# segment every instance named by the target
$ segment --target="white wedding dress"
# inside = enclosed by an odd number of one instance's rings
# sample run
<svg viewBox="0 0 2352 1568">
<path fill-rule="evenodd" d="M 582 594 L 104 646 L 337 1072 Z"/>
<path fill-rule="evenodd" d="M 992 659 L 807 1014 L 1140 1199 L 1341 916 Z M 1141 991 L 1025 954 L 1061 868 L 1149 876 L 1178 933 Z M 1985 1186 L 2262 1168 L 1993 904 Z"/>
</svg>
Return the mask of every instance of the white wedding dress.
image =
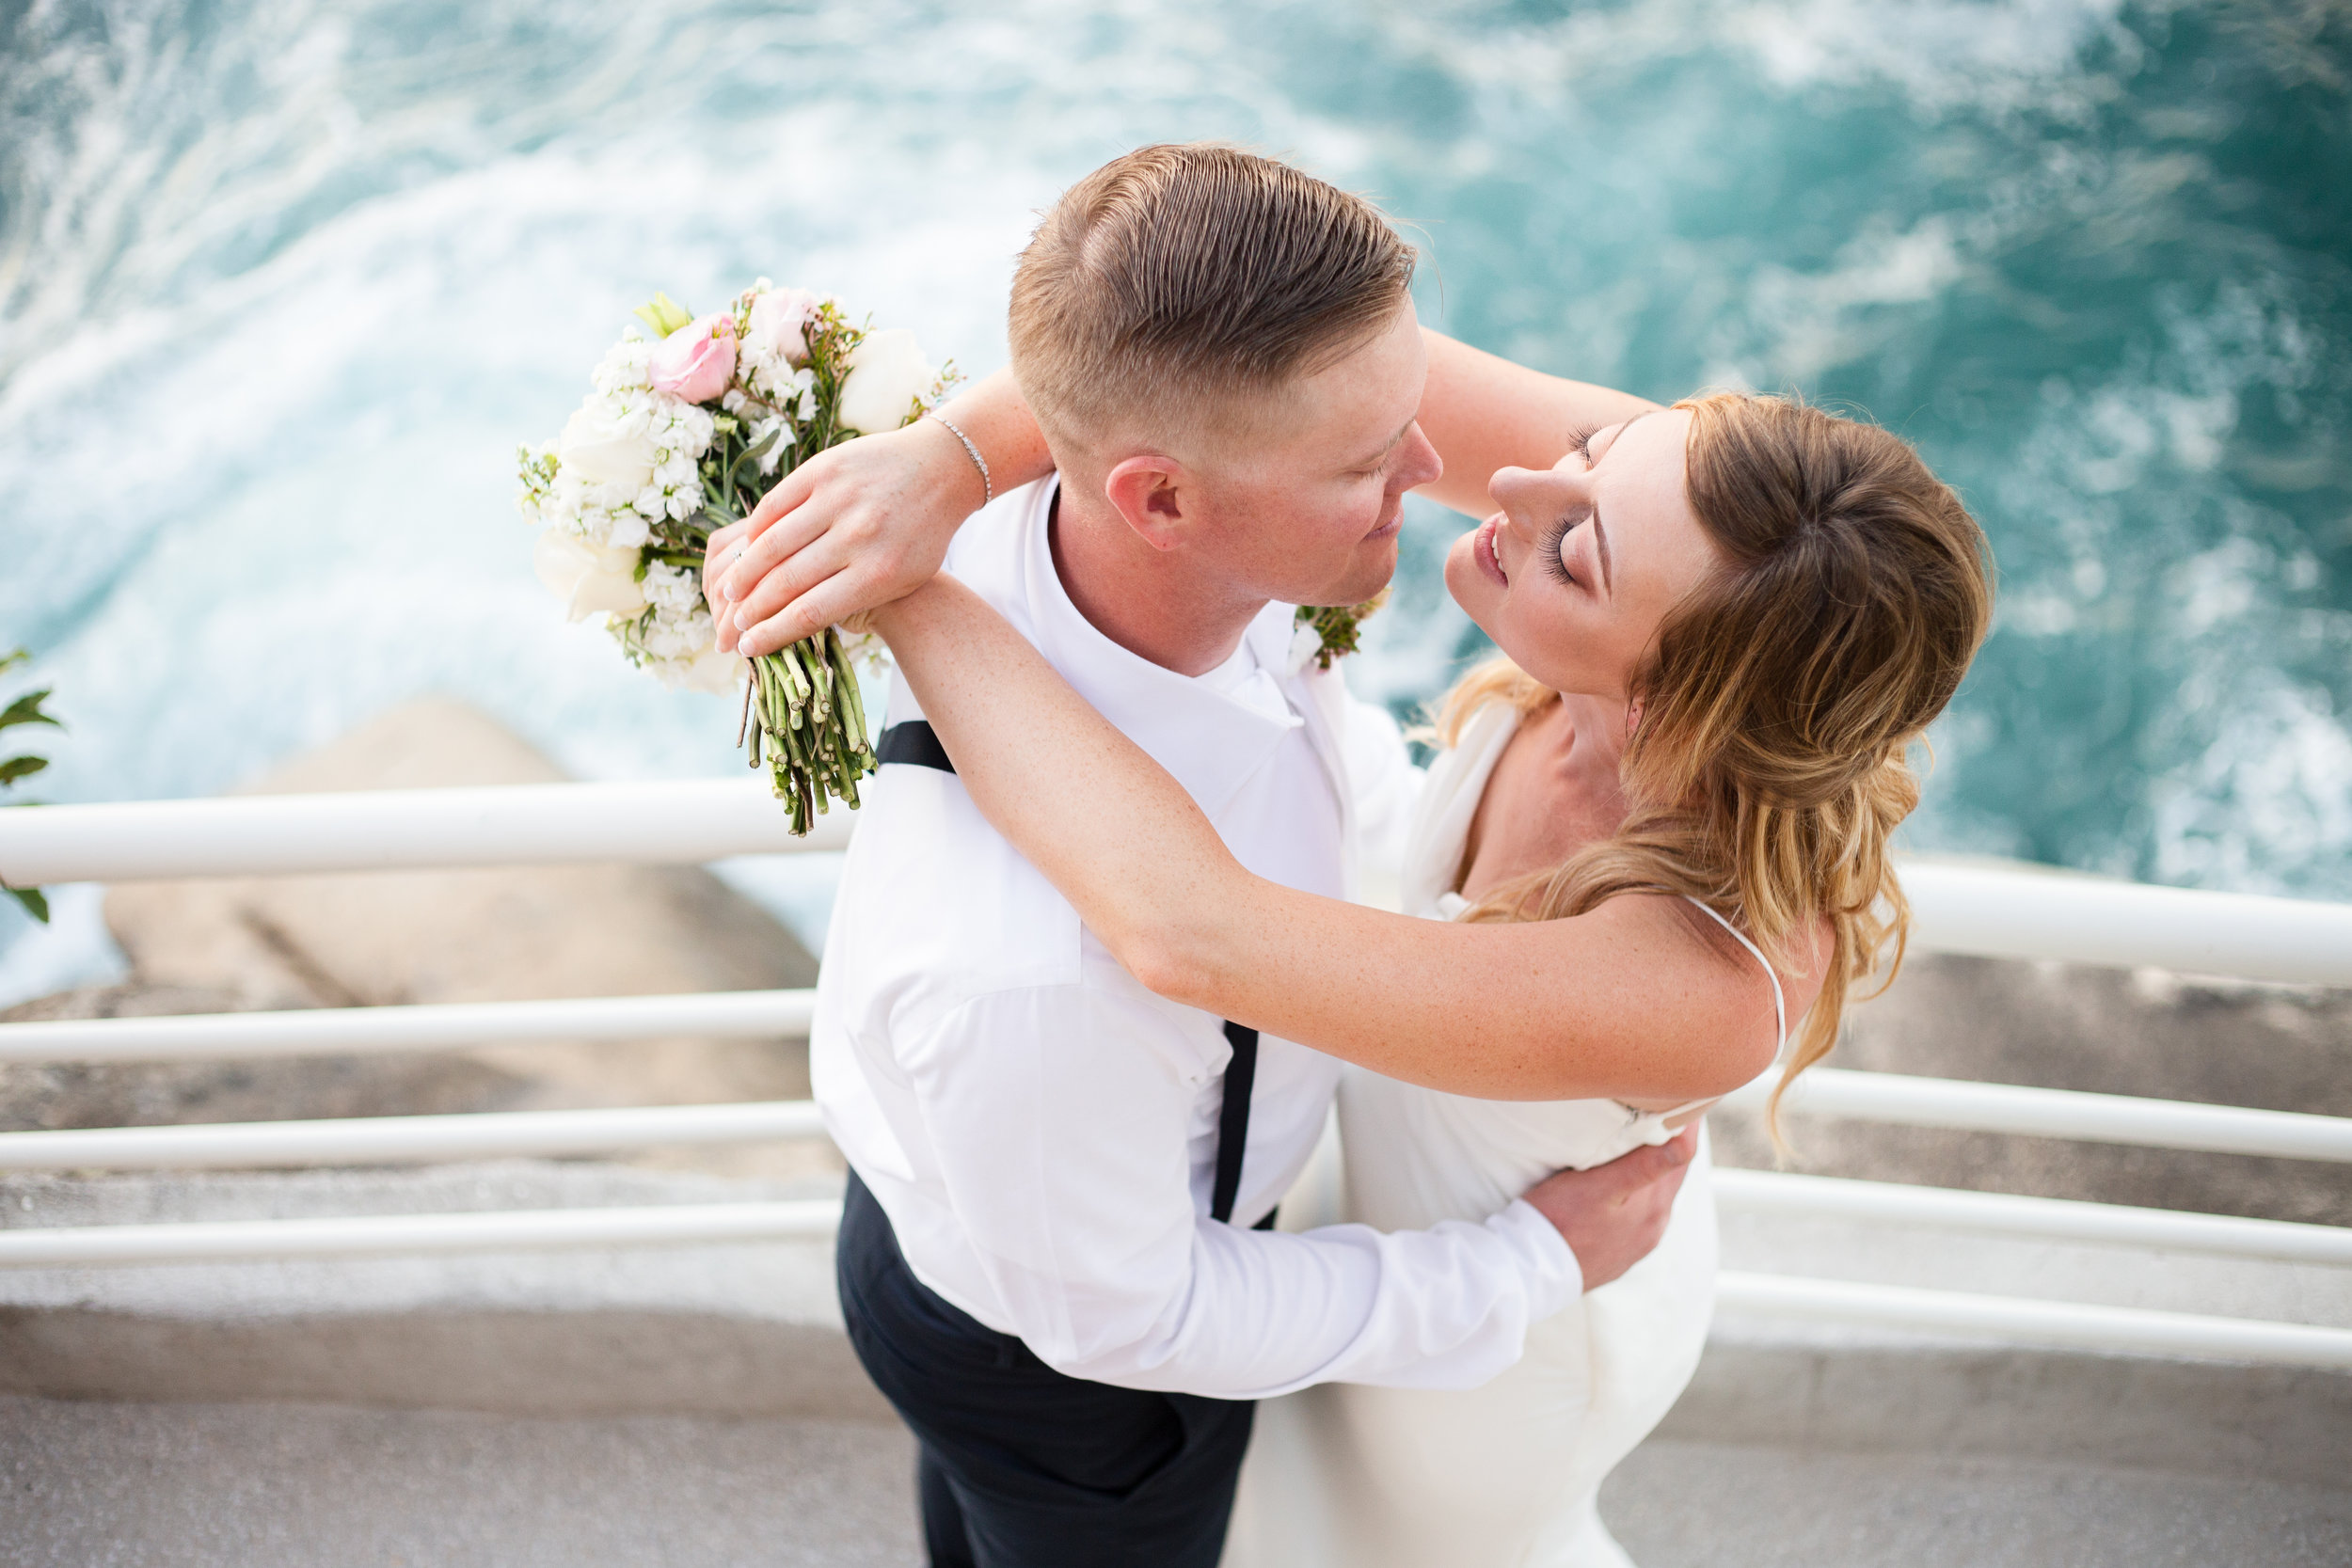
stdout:
<svg viewBox="0 0 2352 1568">
<path fill-rule="evenodd" d="M 1470 1391 L 1424 1391 L 1333 1383 L 1261 1402 L 1222 1568 L 1632 1568 L 1596 1512 L 1600 1481 L 1663 1417 L 1693 1374 L 1710 1319 L 1718 1237 L 1704 1135 L 1661 1245 L 1625 1275 L 1531 1329 L 1523 1360 L 1485 1386 Z M 1638 1113 L 1613 1101 L 1512 1102 L 1465 1099 L 1348 1069 L 1337 1103 L 1343 1167 L 1335 1212 L 1293 1212 L 1314 1204 L 1312 1172 L 1282 1213 L 1284 1229 L 1344 1220 L 1397 1230 L 1492 1214 L 1557 1168 L 1587 1168 L 1670 1136 L 1670 1112 Z M 1510 704 L 1494 703 L 1474 715 L 1457 745 L 1433 766 L 1407 847 L 1403 884 L 1406 912 L 1450 919 L 1465 906 L 1452 888 L 1483 789 L 1519 721 Z"/>
</svg>

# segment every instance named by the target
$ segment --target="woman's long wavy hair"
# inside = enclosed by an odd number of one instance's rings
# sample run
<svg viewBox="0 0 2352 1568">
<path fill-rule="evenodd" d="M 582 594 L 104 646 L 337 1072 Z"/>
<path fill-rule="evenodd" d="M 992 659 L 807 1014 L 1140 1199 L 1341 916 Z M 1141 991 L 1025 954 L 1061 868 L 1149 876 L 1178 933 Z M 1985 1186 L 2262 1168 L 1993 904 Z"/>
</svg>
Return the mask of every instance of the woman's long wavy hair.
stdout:
<svg viewBox="0 0 2352 1568">
<path fill-rule="evenodd" d="M 1989 626 L 1993 590 L 1990 554 L 1979 524 L 1904 441 L 1883 430 L 1776 397 L 1724 392 L 1688 400 L 1687 499 L 1726 562 L 1668 614 L 1633 686 L 1642 711 L 1620 767 L 1628 815 L 1614 836 L 1586 846 L 1563 864 L 1500 887 L 1463 919 L 1510 921 L 1577 916 L 1623 893 L 1663 893 L 1695 897 L 1741 928 L 1783 973 L 1804 973 L 1812 959 L 1810 933 L 1824 917 L 1834 939 L 1823 985 L 1785 1062 L 1767 1111 L 1776 1140 L 1779 1100 L 1795 1077 L 1833 1049 L 1851 989 L 1883 968 L 1891 983 L 1906 941 L 1910 912 L 1889 861 L 1889 836 L 1919 800 L 1907 752 L 1952 697 Z M 1437 728 L 1451 746 L 1474 710 L 1499 699 L 1532 713 L 1558 696 L 1502 658 L 1471 671 L 1445 699 Z"/>
</svg>

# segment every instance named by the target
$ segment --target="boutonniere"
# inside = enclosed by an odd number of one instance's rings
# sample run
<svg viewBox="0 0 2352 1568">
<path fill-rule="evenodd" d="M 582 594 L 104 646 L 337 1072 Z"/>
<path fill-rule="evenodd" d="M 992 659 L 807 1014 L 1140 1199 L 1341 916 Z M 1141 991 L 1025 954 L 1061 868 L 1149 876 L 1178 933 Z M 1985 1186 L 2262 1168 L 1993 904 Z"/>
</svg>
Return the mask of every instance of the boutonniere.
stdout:
<svg viewBox="0 0 2352 1568">
<path fill-rule="evenodd" d="M 1352 606 L 1300 606 L 1295 612 L 1292 661 L 1294 672 L 1303 670 L 1311 659 L 1325 671 L 1330 669 L 1334 659 L 1358 651 L 1361 622 L 1382 608 L 1389 600 L 1390 591 L 1386 588 L 1370 599 Z"/>
</svg>

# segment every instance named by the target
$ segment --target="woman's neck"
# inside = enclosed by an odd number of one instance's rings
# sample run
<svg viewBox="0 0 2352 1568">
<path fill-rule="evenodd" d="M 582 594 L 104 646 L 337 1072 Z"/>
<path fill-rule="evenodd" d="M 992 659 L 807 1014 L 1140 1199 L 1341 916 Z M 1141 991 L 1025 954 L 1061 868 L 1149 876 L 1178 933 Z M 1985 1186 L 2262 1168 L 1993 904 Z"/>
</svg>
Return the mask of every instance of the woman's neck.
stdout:
<svg viewBox="0 0 2352 1568">
<path fill-rule="evenodd" d="M 1456 889 L 1473 905 L 1513 880 L 1558 866 L 1586 845 L 1614 833 L 1627 811 L 1618 782 L 1625 739 L 1623 712 L 1602 700 L 1570 695 L 1549 702 L 1521 721 L 1490 775 L 1471 823 Z"/>
</svg>

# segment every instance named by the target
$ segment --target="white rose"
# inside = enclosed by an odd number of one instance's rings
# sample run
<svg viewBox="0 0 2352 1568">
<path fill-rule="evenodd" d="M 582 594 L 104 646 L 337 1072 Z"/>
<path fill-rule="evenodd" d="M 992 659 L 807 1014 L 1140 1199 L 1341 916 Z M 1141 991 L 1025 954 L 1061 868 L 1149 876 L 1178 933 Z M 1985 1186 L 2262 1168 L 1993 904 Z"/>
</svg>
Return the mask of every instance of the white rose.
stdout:
<svg viewBox="0 0 2352 1568">
<path fill-rule="evenodd" d="M 681 684 L 687 689 L 723 696 L 735 691 L 746 668 L 745 661 L 736 654 L 720 652 L 715 646 L 700 653 L 687 664 Z"/>
<path fill-rule="evenodd" d="M 839 405 L 839 423 L 866 435 L 896 430 L 905 423 L 914 399 L 930 390 L 938 378 L 937 370 L 927 362 L 911 330 L 891 329 L 868 334 L 850 354 Z"/>
<path fill-rule="evenodd" d="M 644 432 L 643 420 L 629 420 L 591 401 L 573 413 L 557 442 L 559 464 L 586 482 L 612 486 L 628 493 L 641 492 L 650 483 L 659 453 L 655 444 Z"/>
<path fill-rule="evenodd" d="M 634 576 L 640 552 L 634 547 L 599 546 L 556 528 L 542 530 L 534 548 L 533 567 L 542 583 L 566 604 L 569 620 L 576 622 L 596 611 L 630 616 L 644 610 L 646 601 Z"/>
</svg>

